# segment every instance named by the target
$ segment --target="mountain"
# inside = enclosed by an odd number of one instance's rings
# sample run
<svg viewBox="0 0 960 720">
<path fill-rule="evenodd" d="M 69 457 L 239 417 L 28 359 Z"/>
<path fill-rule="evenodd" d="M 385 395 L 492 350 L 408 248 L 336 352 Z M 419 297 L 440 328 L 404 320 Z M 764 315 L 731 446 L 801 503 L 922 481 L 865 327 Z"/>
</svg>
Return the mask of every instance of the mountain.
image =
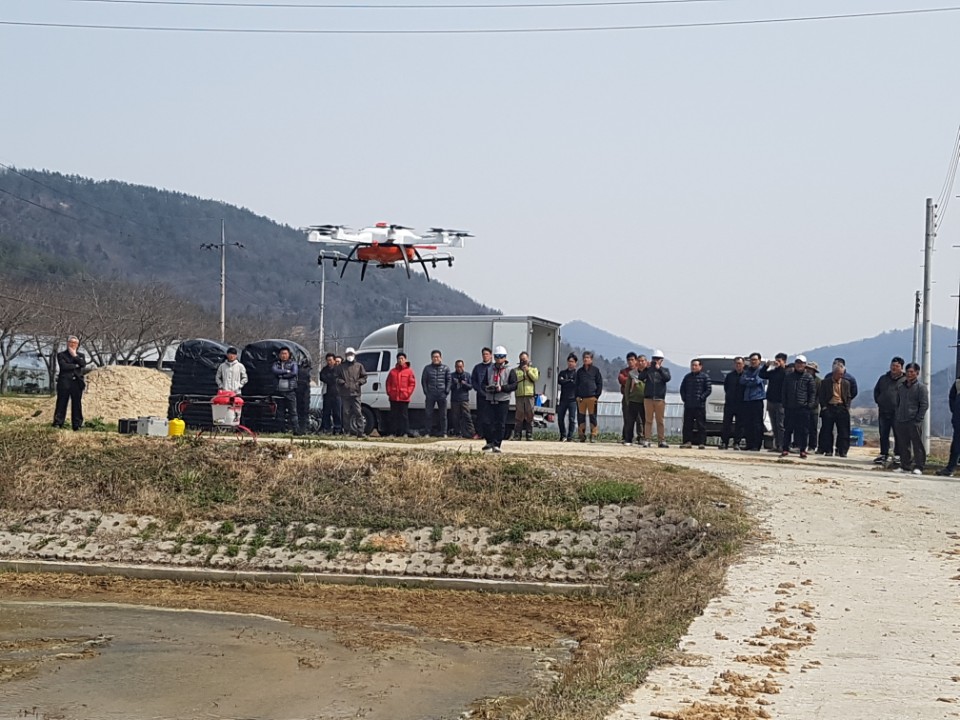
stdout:
<svg viewBox="0 0 960 720">
<path fill-rule="evenodd" d="M 880 375 L 888 371 L 891 358 L 897 355 L 911 361 L 913 336 L 912 328 L 888 331 L 876 336 L 840 344 L 818 347 L 802 353 L 819 364 L 822 376 L 829 371 L 833 358 L 844 357 L 848 371 L 856 377 L 860 388 L 860 394 L 854 404 L 861 407 L 873 403 L 872 389 Z M 933 325 L 931 376 L 935 375 L 946 368 L 955 366 L 956 352 L 955 348 L 957 333 L 956 329 Z"/>
<path fill-rule="evenodd" d="M 580 320 L 574 320 L 563 325 L 561 329 L 561 336 L 563 341 L 576 348 L 591 350 L 604 356 L 619 367 L 626 365 L 625 356 L 631 351 L 651 357 L 654 348 L 652 348 L 611 333 L 602 329 Z M 673 380 L 671 386 L 679 386 L 679 382 L 688 369 L 665 359 L 664 366 L 670 369 Z"/>
<path fill-rule="evenodd" d="M 270 319 L 286 327 L 299 326 L 312 334 L 319 326 L 319 287 L 308 282 L 320 280 L 316 247 L 308 244 L 303 233 L 242 208 L 179 193 L 112 180 L 99 181 L 47 171 L 0 169 L 0 272 L 35 281 L 84 274 L 136 283 L 166 283 L 184 298 L 211 309 L 219 307 L 219 252 L 202 249 L 203 244 L 219 243 L 223 219 L 227 244 L 227 326 L 241 315 Z M 344 280 L 328 265 L 325 308 L 325 332 L 331 346 L 356 344 L 370 331 L 402 319 L 408 307 L 411 313 L 423 315 L 491 314 L 496 312 L 436 279 L 429 283 L 420 273 L 408 280 L 402 269 L 369 271 L 364 282 L 359 281 L 359 266 L 349 267 Z"/>
</svg>

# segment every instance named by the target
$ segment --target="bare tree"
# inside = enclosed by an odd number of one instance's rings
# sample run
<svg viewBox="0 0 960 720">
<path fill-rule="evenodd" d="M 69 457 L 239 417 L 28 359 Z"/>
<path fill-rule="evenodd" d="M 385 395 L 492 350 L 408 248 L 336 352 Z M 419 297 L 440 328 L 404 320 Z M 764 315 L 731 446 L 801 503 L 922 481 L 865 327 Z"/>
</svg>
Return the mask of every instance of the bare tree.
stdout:
<svg viewBox="0 0 960 720">
<path fill-rule="evenodd" d="M 12 368 L 11 363 L 30 345 L 31 337 L 30 333 L 42 311 L 41 308 L 44 298 L 38 285 L 19 282 L 10 279 L 0 278 L 0 364 L 0 393 L 6 392 Z"/>
</svg>

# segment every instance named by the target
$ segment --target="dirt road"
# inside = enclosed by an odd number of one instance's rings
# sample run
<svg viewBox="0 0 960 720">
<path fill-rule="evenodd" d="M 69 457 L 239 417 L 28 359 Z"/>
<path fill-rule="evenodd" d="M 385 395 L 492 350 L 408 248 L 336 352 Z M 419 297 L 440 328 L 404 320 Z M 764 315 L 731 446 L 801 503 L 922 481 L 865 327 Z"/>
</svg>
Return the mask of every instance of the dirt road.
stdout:
<svg viewBox="0 0 960 720">
<path fill-rule="evenodd" d="M 684 454 L 667 451 L 671 461 L 714 473 L 744 488 L 770 535 L 730 570 L 725 594 L 713 601 L 687 632 L 674 663 L 656 670 L 609 720 L 630 720 L 653 717 L 679 720 L 770 717 L 784 720 L 960 717 L 960 480 L 874 471 L 864 455 L 837 462 L 778 463 L 765 456 L 745 464 L 743 456 L 716 452 Z"/>
</svg>

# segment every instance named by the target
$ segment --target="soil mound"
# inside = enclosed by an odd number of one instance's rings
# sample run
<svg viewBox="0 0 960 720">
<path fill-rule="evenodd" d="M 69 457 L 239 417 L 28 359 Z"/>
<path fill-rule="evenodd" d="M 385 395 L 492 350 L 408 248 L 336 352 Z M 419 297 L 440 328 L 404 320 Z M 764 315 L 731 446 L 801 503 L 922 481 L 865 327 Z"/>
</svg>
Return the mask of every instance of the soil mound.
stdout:
<svg viewBox="0 0 960 720">
<path fill-rule="evenodd" d="M 114 365 L 96 369 L 86 376 L 86 389 L 83 396 L 84 419 L 91 420 L 98 417 L 107 423 L 116 423 L 119 419 L 146 416 L 166 417 L 171 383 L 169 376 L 157 370 L 139 367 Z M 55 406 L 55 399 L 51 398 L 41 420 L 52 418 Z"/>
</svg>

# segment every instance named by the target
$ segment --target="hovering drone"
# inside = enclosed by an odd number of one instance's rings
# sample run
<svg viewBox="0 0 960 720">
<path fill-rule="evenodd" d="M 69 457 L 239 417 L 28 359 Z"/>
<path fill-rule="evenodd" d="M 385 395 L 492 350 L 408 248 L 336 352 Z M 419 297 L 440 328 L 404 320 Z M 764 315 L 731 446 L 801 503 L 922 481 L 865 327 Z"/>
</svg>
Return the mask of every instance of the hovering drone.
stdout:
<svg viewBox="0 0 960 720">
<path fill-rule="evenodd" d="M 348 254 L 335 250 L 323 250 L 318 258 L 318 265 L 329 259 L 335 267 L 343 263 L 340 274 L 342 278 L 350 263 L 361 263 L 361 282 L 364 278 L 368 265 L 371 261 L 377 268 L 392 268 L 402 263 L 406 270 L 407 276 L 411 278 L 411 264 L 419 262 L 429 282 L 428 263 L 435 269 L 440 261 L 452 266 L 454 258 L 449 252 L 436 252 L 441 248 L 463 248 L 465 238 L 474 237 L 469 232 L 442 228 L 430 228 L 426 235 L 418 235 L 409 227 L 385 223 L 378 223 L 354 232 L 342 225 L 319 225 L 302 228 L 307 233 L 309 242 L 337 246 L 352 246 Z"/>
</svg>

